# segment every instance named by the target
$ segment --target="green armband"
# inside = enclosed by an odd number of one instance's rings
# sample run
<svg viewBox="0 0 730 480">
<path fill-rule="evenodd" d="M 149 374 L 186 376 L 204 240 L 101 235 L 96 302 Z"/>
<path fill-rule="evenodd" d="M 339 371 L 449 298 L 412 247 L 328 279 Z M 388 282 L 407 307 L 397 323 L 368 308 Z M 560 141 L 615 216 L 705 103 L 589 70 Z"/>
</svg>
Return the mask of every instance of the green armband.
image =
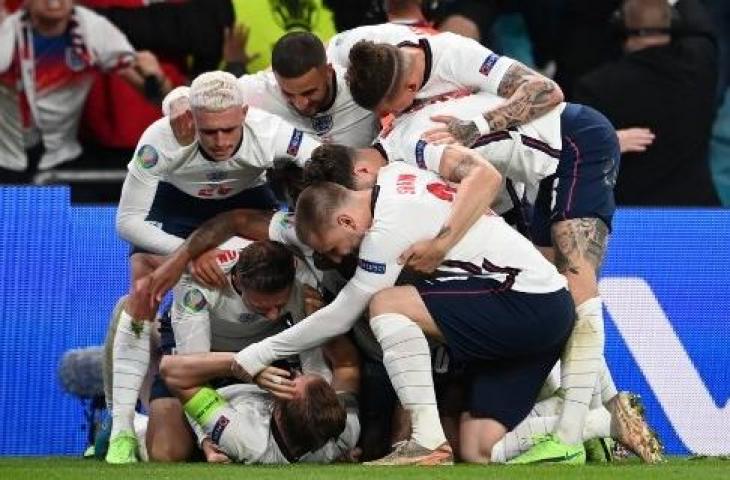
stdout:
<svg viewBox="0 0 730 480">
<path fill-rule="evenodd" d="M 227 405 L 225 399 L 219 395 L 217 391 L 209 387 L 203 387 L 190 399 L 185 403 L 184 408 L 185 412 L 193 418 L 199 425 L 203 426 L 222 408 Z"/>
</svg>

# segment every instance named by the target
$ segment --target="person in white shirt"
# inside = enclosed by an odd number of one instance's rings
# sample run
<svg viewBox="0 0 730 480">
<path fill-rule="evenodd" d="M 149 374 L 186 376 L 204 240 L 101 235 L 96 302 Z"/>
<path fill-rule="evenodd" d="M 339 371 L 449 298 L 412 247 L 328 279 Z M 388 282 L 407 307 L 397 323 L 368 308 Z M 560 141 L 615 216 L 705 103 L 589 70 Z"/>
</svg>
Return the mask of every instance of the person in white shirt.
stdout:
<svg viewBox="0 0 730 480">
<path fill-rule="evenodd" d="M 215 390 L 205 385 L 211 379 L 229 374 L 234 354 L 226 352 L 165 356 L 161 363 L 161 373 L 166 382 L 184 404 L 186 412 L 199 435 L 207 445 L 208 458 L 215 457 L 215 461 L 226 461 L 220 454 L 235 462 L 251 464 L 329 463 L 344 456 L 356 446 L 360 431 L 356 405 L 351 394 L 338 395 L 333 387 L 319 375 L 306 372 L 289 380 L 289 392 L 286 396 L 271 394 L 253 385 L 232 385 Z"/>
<path fill-rule="evenodd" d="M 319 38 L 309 32 L 290 32 L 278 39 L 272 50 L 272 66 L 270 70 L 242 76 L 238 79 L 243 92 L 244 103 L 279 116 L 297 128 L 325 143 L 333 142 L 358 147 L 368 146 L 378 133 L 380 126 L 376 117 L 373 113 L 357 105 L 352 98 L 344 78 L 345 68 L 328 63 L 324 46 Z M 184 102 L 179 108 L 172 108 L 177 100 L 185 97 L 190 93 L 184 88 L 178 88 L 169 94 L 163 103 L 163 114 L 169 115 L 173 129 L 183 144 L 192 140 L 192 118 Z"/>
<path fill-rule="evenodd" d="M 279 158 L 297 162 L 301 166 L 319 142 L 273 115 L 243 105 L 241 90 L 234 76 L 224 72 L 208 72 L 195 79 L 191 87 L 190 99 L 197 135 L 195 143 L 182 147 L 178 144 L 166 118 L 153 123 L 142 136 L 123 187 L 117 218 L 118 233 L 134 246 L 131 262 L 133 282 L 149 271 L 151 260 L 139 251 L 161 254 L 170 253 L 201 223 L 219 212 L 242 207 L 273 210 L 275 202 L 270 191 L 265 185 L 265 170 L 274 166 L 274 160 Z M 133 451 L 127 448 L 124 453 L 118 453 L 114 439 L 124 432 L 131 432 L 133 411 L 142 378 L 149 362 L 148 344 L 150 323 L 157 307 L 149 303 L 146 297 L 131 292 L 121 316 L 114 347 L 115 371 L 116 376 L 113 412 L 112 441 L 107 459 L 117 463 L 133 461 Z"/>
<path fill-rule="evenodd" d="M 0 183 L 28 183 L 37 170 L 47 170 L 79 157 L 82 151 L 77 139 L 77 131 L 84 104 L 97 71 L 116 72 L 142 93 L 146 80 L 154 81 L 163 96 L 171 90 L 171 84 L 162 71 L 155 56 L 149 52 L 136 52 L 122 32 L 105 18 L 86 8 L 74 5 L 71 0 L 28 0 L 21 9 L 0 22 Z"/>
<path fill-rule="evenodd" d="M 381 24 L 360 27 L 338 34 L 329 41 L 327 53 L 331 61 L 347 67 L 346 77 L 353 97 L 358 104 L 381 115 L 401 113 L 415 102 L 456 90 L 467 89 L 477 92 L 483 91 L 495 94 L 505 99 L 502 104 L 488 109 L 471 119 L 471 125 L 453 125 L 461 129 L 475 127 L 470 133 L 475 137 L 494 131 L 507 129 L 537 118 L 563 101 L 563 94 L 556 83 L 510 58 L 498 55 L 473 40 L 447 32 L 431 35 L 403 25 Z"/>
<path fill-rule="evenodd" d="M 371 191 L 354 192 L 337 185 L 323 182 L 304 191 L 297 204 L 297 235 L 317 251 L 337 261 L 359 248 L 357 272 L 332 303 L 283 333 L 266 339 L 236 354 L 236 373 L 242 377 L 254 375 L 275 359 L 318 344 L 348 330 L 359 315 L 370 303 L 371 327 L 384 350 L 384 362 L 402 404 L 410 413 L 413 427 L 411 439 L 398 449 L 398 459 L 389 458 L 392 463 L 447 463 L 453 458 L 440 425 L 431 380 L 431 365 L 427 342 L 418 328 L 410 322 L 383 320 L 373 310 L 379 304 L 377 293 L 392 287 L 403 266 L 398 260 L 401 253 L 418 240 L 434 238 L 451 214 L 456 191 L 432 173 L 416 169 L 398 161 L 380 170 L 377 184 Z M 573 326 L 574 308 L 564 278 L 527 240 L 504 223 L 504 221 L 485 207 L 484 213 L 447 255 L 448 260 L 441 265 L 439 278 L 416 286 L 427 295 L 432 290 L 437 298 L 449 298 L 466 305 L 473 300 L 500 303 L 506 299 L 501 292 L 515 301 L 510 316 L 495 305 L 470 308 L 470 316 L 435 315 L 455 359 L 467 362 L 523 356 L 535 362 L 517 362 L 503 367 L 524 381 L 519 395 L 507 399 L 497 394 L 486 396 L 488 405 L 477 402 L 486 398 L 483 392 L 472 400 L 474 417 L 496 419 L 495 442 L 530 411 L 538 392 L 558 356 Z M 488 318 L 482 327 L 466 328 L 475 312 L 483 312 Z M 452 294 L 439 297 L 436 293 L 441 286 Z M 486 377 L 480 385 L 489 390 L 493 384 Z M 496 404 L 503 400 L 510 406 L 503 408 Z M 468 292 L 483 292 L 483 297 L 474 296 Z M 504 385 L 496 391 L 509 391 Z M 398 372 L 413 372 L 402 376 Z"/>
</svg>

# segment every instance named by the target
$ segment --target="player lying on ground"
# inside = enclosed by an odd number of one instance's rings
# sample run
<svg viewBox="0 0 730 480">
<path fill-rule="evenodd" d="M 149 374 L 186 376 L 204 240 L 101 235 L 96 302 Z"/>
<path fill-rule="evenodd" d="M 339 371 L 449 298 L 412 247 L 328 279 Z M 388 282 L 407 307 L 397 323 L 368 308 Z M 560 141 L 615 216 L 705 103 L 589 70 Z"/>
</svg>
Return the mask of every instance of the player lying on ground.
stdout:
<svg viewBox="0 0 730 480">
<path fill-rule="evenodd" d="M 213 347 L 217 349 L 239 349 L 252 342 L 284 329 L 321 306 L 321 299 L 314 291 L 294 280 L 294 256 L 283 247 L 273 242 L 257 242 L 242 250 L 239 259 L 229 276 L 231 283 L 222 291 L 210 291 L 201 286 L 192 285 L 189 280 L 176 288 L 182 295 L 173 310 L 175 338 L 171 338 L 170 325 L 162 329 L 162 341 L 164 350 L 175 349 L 179 352 L 199 351 Z M 164 382 L 158 378 L 152 390 L 150 422 L 147 429 L 146 448 L 139 448 L 140 453 L 149 452 L 152 459 L 159 461 L 181 461 L 190 458 L 194 445 L 179 402 L 170 395 Z M 303 371 L 317 374 L 329 380 L 338 391 L 356 393 L 359 385 L 357 352 L 345 337 L 338 337 L 321 349 L 317 348 L 288 359 L 286 366 L 299 366 Z M 259 385 L 285 397 L 290 394 L 293 385 L 288 377 L 289 371 L 272 367 L 257 378 Z M 137 449 L 136 438 L 130 440 L 131 435 L 124 437 L 134 453 Z M 107 342 L 107 350 L 111 346 L 116 329 L 112 324 Z M 205 453 L 214 458 L 214 453 L 209 447 Z"/>
</svg>

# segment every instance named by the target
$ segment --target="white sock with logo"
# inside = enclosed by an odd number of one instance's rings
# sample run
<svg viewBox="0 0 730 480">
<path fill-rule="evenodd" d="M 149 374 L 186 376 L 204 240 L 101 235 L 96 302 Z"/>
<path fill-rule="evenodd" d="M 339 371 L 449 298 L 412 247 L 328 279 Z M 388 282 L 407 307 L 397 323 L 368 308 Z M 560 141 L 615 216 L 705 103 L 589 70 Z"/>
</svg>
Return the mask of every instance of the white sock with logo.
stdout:
<svg viewBox="0 0 730 480">
<path fill-rule="evenodd" d="M 412 439 L 422 446 L 431 449 L 435 449 L 447 440 L 440 422 L 433 382 L 430 351 L 426 338 L 419 326 L 403 315 L 390 313 L 376 316 L 370 320 L 373 333 L 383 349 L 383 362 L 401 404 L 410 414 L 412 425 Z"/>
<path fill-rule="evenodd" d="M 111 439 L 121 432 L 134 433 L 133 421 L 137 399 L 150 362 L 150 335 L 151 321 L 136 321 L 124 310 L 120 316 L 119 322 L 114 340 L 113 353 L 113 365 L 112 388 L 113 397 L 112 408 L 112 424 Z"/>
</svg>

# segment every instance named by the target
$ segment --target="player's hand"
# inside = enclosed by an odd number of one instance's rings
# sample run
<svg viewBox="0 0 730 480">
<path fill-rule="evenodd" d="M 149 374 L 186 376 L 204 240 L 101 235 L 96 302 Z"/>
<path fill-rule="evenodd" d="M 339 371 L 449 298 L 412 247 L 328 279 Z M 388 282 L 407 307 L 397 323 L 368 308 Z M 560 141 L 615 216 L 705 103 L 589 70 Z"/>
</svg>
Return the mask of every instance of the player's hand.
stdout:
<svg viewBox="0 0 730 480">
<path fill-rule="evenodd" d="M 444 144 L 458 144 L 466 146 L 470 146 L 476 141 L 479 136 L 478 128 L 474 122 L 457 118 L 449 115 L 437 115 L 431 117 L 431 120 L 442 125 L 429 129 L 420 137 L 427 142 L 439 145 Z"/>
<path fill-rule="evenodd" d="M 195 139 L 195 127 L 193 118 L 189 103 L 189 97 L 180 97 L 170 103 L 169 123 L 176 139 L 180 145 L 185 146 L 190 145 Z"/>
<path fill-rule="evenodd" d="M 231 459 L 222 451 L 218 445 L 208 438 L 205 438 L 202 443 L 202 449 L 205 455 L 206 459 L 208 463 L 231 463 Z"/>
<path fill-rule="evenodd" d="M 225 28 L 224 32 L 223 53 L 223 59 L 225 63 L 239 63 L 246 65 L 257 59 L 261 54 L 257 53 L 249 56 L 246 51 L 247 44 L 250 32 L 249 28 L 242 24 L 239 24 L 232 27 Z"/>
<path fill-rule="evenodd" d="M 271 366 L 268 366 L 257 375 L 254 379 L 255 383 L 261 388 L 270 392 L 276 397 L 285 400 L 293 399 L 295 390 L 294 381 L 290 379 L 291 375 L 290 371 Z"/>
<path fill-rule="evenodd" d="M 177 283 L 185 269 L 185 262 L 175 255 L 170 257 L 151 273 L 135 282 L 134 288 L 136 293 L 148 292 L 150 296 L 150 305 L 154 307 L 157 303 L 161 302 L 163 296 Z"/>
<path fill-rule="evenodd" d="M 143 76 L 153 76 L 158 78 L 161 82 L 164 80 L 165 76 L 157 58 L 152 52 L 146 50 L 137 52 L 135 67 L 138 72 Z"/>
<path fill-rule="evenodd" d="M 315 289 L 308 285 L 303 285 L 304 309 L 306 317 L 307 316 L 311 315 L 315 312 L 320 309 L 324 306 L 324 301 L 320 293 Z"/>
<path fill-rule="evenodd" d="M 430 274 L 442 263 L 446 255 L 447 251 L 438 239 L 431 239 L 422 241 L 416 242 L 399 256 L 398 263 L 406 266 L 419 273 Z"/>
<path fill-rule="evenodd" d="M 617 134 L 621 153 L 643 152 L 655 141 L 655 136 L 651 130 L 647 128 L 640 128 L 637 127 L 625 129 L 617 130 Z"/>
<path fill-rule="evenodd" d="M 220 289 L 226 286 L 227 282 L 226 276 L 219 264 L 217 258 L 222 251 L 218 249 L 214 249 L 208 251 L 192 261 L 190 270 L 195 280 L 210 288 Z"/>
</svg>

